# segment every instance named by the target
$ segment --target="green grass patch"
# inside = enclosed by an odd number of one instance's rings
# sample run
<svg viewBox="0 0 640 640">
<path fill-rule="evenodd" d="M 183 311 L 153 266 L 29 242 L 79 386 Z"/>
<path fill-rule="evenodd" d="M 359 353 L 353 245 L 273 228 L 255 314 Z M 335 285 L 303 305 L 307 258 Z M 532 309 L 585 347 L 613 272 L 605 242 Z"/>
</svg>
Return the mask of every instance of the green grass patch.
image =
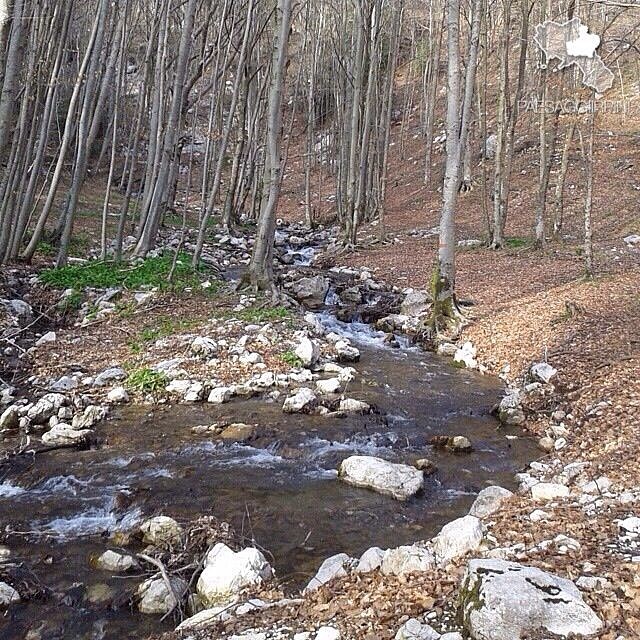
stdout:
<svg viewBox="0 0 640 640">
<path fill-rule="evenodd" d="M 154 393 L 163 391 L 168 383 L 169 379 L 164 373 L 155 371 L 147 367 L 132 370 L 129 374 L 126 381 L 127 387 L 132 390 L 143 393 Z"/>
<path fill-rule="evenodd" d="M 282 361 L 292 367 L 298 368 L 302 366 L 302 360 L 296 355 L 294 351 L 290 350 L 283 353 L 279 356 Z"/>
<path fill-rule="evenodd" d="M 238 312 L 234 312 L 233 315 L 244 322 L 253 323 L 259 323 L 279 321 L 291 318 L 291 313 L 289 309 L 279 306 L 281 307 L 267 307 L 261 308 L 255 307 L 251 307 Z"/>
<path fill-rule="evenodd" d="M 74 290 L 70 295 L 66 296 L 62 299 L 58 305 L 58 306 L 62 312 L 66 313 L 79 310 L 82 305 L 83 301 L 83 296 L 80 291 Z"/>
<path fill-rule="evenodd" d="M 57 250 L 53 244 L 47 241 L 41 241 L 37 247 L 37 253 L 44 256 L 51 257 L 56 256 Z"/>
<path fill-rule="evenodd" d="M 203 273 L 204 269 L 193 269 L 188 254 L 180 254 L 173 276 L 173 281 L 169 283 L 168 279 L 173 259 L 171 255 L 148 258 L 136 264 L 94 261 L 79 265 L 72 265 L 43 271 L 40 277 L 43 282 L 53 287 L 81 289 L 88 287 L 100 288 L 121 287 L 134 290 L 145 287 L 156 287 L 162 290 L 179 290 L 190 287 L 197 287 L 200 283 L 199 275 Z M 218 290 L 213 284 L 207 291 L 210 296 L 212 289 Z"/>
<path fill-rule="evenodd" d="M 532 244 L 530 239 L 523 237 L 509 237 L 504 240 L 505 246 L 509 248 L 514 249 L 522 248 L 530 246 Z"/>
<path fill-rule="evenodd" d="M 128 342 L 131 351 L 136 354 L 141 352 L 145 344 L 148 344 L 165 337 L 173 335 L 181 331 L 187 331 L 192 329 L 198 325 L 198 320 L 178 319 L 165 317 L 159 319 L 155 325 L 143 328 L 137 335 Z"/>
</svg>

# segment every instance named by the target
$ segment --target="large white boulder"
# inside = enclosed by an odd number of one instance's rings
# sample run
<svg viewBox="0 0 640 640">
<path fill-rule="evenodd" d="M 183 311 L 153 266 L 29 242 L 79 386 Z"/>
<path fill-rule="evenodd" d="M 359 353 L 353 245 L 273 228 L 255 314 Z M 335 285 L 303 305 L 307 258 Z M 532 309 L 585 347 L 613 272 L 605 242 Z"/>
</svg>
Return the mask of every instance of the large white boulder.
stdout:
<svg viewBox="0 0 640 640">
<path fill-rule="evenodd" d="M 19 593 L 12 587 L 8 584 L 4 582 L 0 582 L 0 606 L 8 606 L 15 603 L 20 602 L 21 599 Z"/>
<path fill-rule="evenodd" d="M 508 394 L 502 398 L 498 406 L 498 417 L 503 424 L 514 425 L 520 425 L 526 420 L 526 416 L 522 407 L 522 398 L 520 392 L 517 390 L 513 390 Z"/>
<path fill-rule="evenodd" d="M 232 395 L 232 389 L 229 387 L 219 387 L 212 389 L 208 397 L 208 402 L 214 404 L 223 404 L 229 401 Z"/>
<path fill-rule="evenodd" d="M 354 486 L 368 488 L 382 494 L 391 496 L 398 500 L 405 500 L 413 496 L 423 488 L 424 479 L 423 472 L 411 466 L 389 462 L 382 459 L 369 456 L 351 456 L 343 461 L 339 470 L 339 477 L 345 482 Z"/>
<path fill-rule="evenodd" d="M 341 390 L 342 384 L 338 378 L 331 378 L 327 379 L 321 379 L 316 382 L 316 389 L 320 394 L 325 395 L 336 394 Z"/>
<path fill-rule="evenodd" d="M 552 378 L 556 376 L 557 370 L 548 363 L 542 362 L 533 365 L 530 370 L 531 375 L 533 379 L 539 382 L 546 384 L 550 382 Z"/>
<path fill-rule="evenodd" d="M 499 511 L 503 504 L 513 496 L 512 492 L 499 486 L 491 486 L 484 489 L 479 493 L 470 510 L 469 515 L 479 518 L 485 518 Z"/>
<path fill-rule="evenodd" d="M 108 550 L 95 559 L 95 566 L 99 569 L 116 573 L 125 572 L 138 567 L 138 563 L 132 556 L 115 552 L 111 550 Z"/>
<path fill-rule="evenodd" d="M 11 405 L 5 409 L 0 416 L 0 431 L 8 431 L 17 429 L 19 425 L 19 418 L 20 418 L 18 405 Z"/>
<path fill-rule="evenodd" d="M 567 486 L 557 483 L 540 482 L 531 487 L 531 495 L 534 500 L 543 501 L 549 501 L 558 498 L 564 498 L 570 496 L 570 491 Z"/>
<path fill-rule="evenodd" d="M 334 345 L 335 352 L 339 361 L 342 362 L 358 362 L 360 358 L 360 352 L 357 348 L 353 346 L 347 341 L 343 339 L 339 339 Z"/>
<path fill-rule="evenodd" d="M 385 551 L 378 547 L 371 547 L 362 554 L 355 569 L 355 573 L 368 573 L 378 569 L 381 567 Z"/>
<path fill-rule="evenodd" d="M 140 612 L 145 614 L 158 615 L 162 615 L 168 613 L 176 607 L 178 602 L 183 596 L 188 588 L 186 582 L 178 578 L 173 577 L 169 579 L 172 588 L 170 591 L 164 579 L 160 578 L 156 578 L 148 579 L 139 586 L 138 591 L 138 595 L 140 599 L 138 606 Z"/>
<path fill-rule="evenodd" d="M 476 517 L 472 516 L 465 516 L 449 523 L 443 527 L 438 535 L 433 540 L 433 549 L 437 562 L 442 566 L 477 549 L 481 545 L 483 538 L 482 522 Z"/>
<path fill-rule="evenodd" d="M 75 429 L 67 424 L 59 423 L 42 435 L 42 442 L 49 445 L 56 446 L 72 445 L 80 443 L 88 438 L 93 432 L 88 429 Z"/>
<path fill-rule="evenodd" d="M 317 361 L 320 355 L 320 350 L 316 342 L 305 336 L 303 336 L 295 350 L 295 354 L 300 360 L 303 366 L 308 368 L 314 365 Z"/>
<path fill-rule="evenodd" d="M 183 534 L 183 530 L 176 520 L 167 516 L 156 516 L 142 523 L 140 529 L 143 534 L 143 539 L 145 543 L 162 547 L 170 547 L 179 545 Z"/>
<path fill-rule="evenodd" d="M 478 363 L 476 359 L 477 351 L 471 342 L 466 341 L 454 354 L 454 362 L 464 364 L 465 368 L 475 369 L 478 367 Z"/>
<path fill-rule="evenodd" d="M 235 552 L 223 543 L 217 543 L 206 557 L 204 569 L 197 582 L 197 591 L 203 601 L 209 606 L 226 604 L 233 601 L 242 590 L 253 585 L 258 585 L 272 577 L 273 573 L 270 565 L 262 553 L 254 548 L 246 548 L 239 552 Z"/>
<path fill-rule="evenodd" d="M 384 575 L 401 575 L 422 572 L 432 569 L 436 566 L 435 558 L 432 552 L 428 549 L 424 547 L 416 545 L 410 545 L 386 550 L 382 559 L 381 570 Z"/>
<path fill-rule="evenodd" d="M 306 387 L 300 388 L 294 393 L 286 398 L 283 407 L 283 412 L 288 413 L 303 413 L 308 412 L 314 408 L 317 402 L 316 394 L 310 389 Z"/>
<path fill-rule="evenodd" d="M 349 414 L 362 414 L 369 413 L 371 409 L 370 405 L 368 403 L 351 398 L 343 398 L 340 402 L 339 411 Z"/>
<path fill-rule="evenodd" d="M 47 421 L 52 416 L 57 413 L 60 408 L 66 403 L 66 399 L 64 395 L 57 393 L 50 393 L 45 395 L 27 410 L 27 417 L 35 424 L 41 424 Z"/>
<path fill-rule="evenodd" d="M 401 315 L 410 316 L 416 316 L 423 313 L 429 309 L 431 302 L 431 297 L 424 291 L 413 291 L 408 293 L 402 302 L 400 311 Z"/>
<path fill-rule="evenodd" d="M 539 569 L 501 560 L 483 559 L 469 562 L 460 597 L 460 612 L 465 628 L 474 640 L 515 640 L 537 636 L 542 631 L 566 638 L 570 634 L 574 637 L 590 636 L 602 630 L 603 624 L 593 611 L 583 600 L 579 590 L 572 582 Z"/>
<path fill-rule="evenodd" d="M 344 553 L 340 553 L 326 559 L 322 564 L 315 575 L 310 581 L 306 587 L 305 592 L 313 591 L 328 582 L 336 578 L 346 576 L 355 562 L 353 558 Z"/>
<path fill-rule="evenodd" d="M 324 303 L 330 284 L 328 279 L 319 275 L 311 278 L 303 278 L 299 280 L 292 285 L 292 292 L 297 299 L 311 309 L 321 307 Z"/>
</svg>

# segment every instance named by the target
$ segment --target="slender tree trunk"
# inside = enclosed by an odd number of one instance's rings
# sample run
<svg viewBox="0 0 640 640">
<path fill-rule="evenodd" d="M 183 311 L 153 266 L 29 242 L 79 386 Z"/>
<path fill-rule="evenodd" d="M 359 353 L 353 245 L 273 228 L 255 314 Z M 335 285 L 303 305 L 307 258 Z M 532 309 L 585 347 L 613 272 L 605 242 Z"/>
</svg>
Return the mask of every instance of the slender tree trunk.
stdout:
<svg viewBox="0 0 640 640">
<path fill-rule="evenodd" d="M 281 154 L 282 102 L 288 56 L 288 46 L 292 15 L 292 0 L 278 0 L 276 15 L 277 23 L 273 50 L 271 86 L 269 92 L 267 126 L 267 150 L 262 205 L 258 222 L 257 234 L 248 274 L 251 285 L 260 290 L 270 290 L 273 286 L 273 250 L 276 214 L 280 192 L 282 171 Z"/>
</svg>

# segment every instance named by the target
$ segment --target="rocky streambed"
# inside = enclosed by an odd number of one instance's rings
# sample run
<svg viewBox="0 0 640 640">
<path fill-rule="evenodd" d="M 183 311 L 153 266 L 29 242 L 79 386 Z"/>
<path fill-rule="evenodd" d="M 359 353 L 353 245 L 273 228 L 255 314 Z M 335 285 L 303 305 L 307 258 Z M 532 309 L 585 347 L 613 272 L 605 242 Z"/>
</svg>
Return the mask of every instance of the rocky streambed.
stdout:
<svg viewBox="0 0 640 640">
<path fill-rule="evenodd" d="M 39 457 L 23 471 L 17 468 L 0 483 L 0 512 L 11 562 L 20 564 L 26 583 L 41 587 L 36 596 L 11 606 L 2 623 L 4 638 L 23 638 L 28 631 L 41 627 L 40 637 L 81 638 L 138 638 L 149 632 L 173 628 L 173 621 L 139 613 L 131 597 L 144 577 L 139 572 L 113 573 L 92 567 L 91 557 L 118 547 L 115 533 L 130 531 L 150 516 L 163 513 L 185 524 L 206 515 L 230 523 L 248 544 L 255 543 L 265 549 L 278 577 L 292 594 L 305 585 L 326 557 L 341 552 L 356 556 L 373 546 L 387 548 L 431 537 L 447 522 L 465 513 L 479 491 L 491 483 L 512 487 L 515 473 L 535 455 L 533 443 L 499 427 L 488 411 L 502 393 L 496 380 L 453 367 L 445 359 L 409 348 L 395 349 L 385 344 L 385 336 L 364 325 L 346 325 L 322 315 L 316 319 L 326 330 L 349 340 L 362 354 L 354 378 L 347 383 L 348 396 L 375 407 L 375 413 L 326 415 L 283 412 L 282 398 L 257 397 L 220 404 L 210 403 L 128 407 L 113 410 L 110 417 L 99 429 L 103 445 L 83 451 L 63 450 Z M 338 481 L 336 473 L 342 459 L 359 454 L 411 465 L 427 457 L 439 470 L 425 479 L 423 492 L 404 502 Z M 466 435 L 474 447 L 471 453 L 457 453 L 430 445 L 434 436 Z M 308 386 L 332 377 L 319 369 Z M 221 431 L 219 425 L 236 425 L 236 429 Z"/>
</svg>

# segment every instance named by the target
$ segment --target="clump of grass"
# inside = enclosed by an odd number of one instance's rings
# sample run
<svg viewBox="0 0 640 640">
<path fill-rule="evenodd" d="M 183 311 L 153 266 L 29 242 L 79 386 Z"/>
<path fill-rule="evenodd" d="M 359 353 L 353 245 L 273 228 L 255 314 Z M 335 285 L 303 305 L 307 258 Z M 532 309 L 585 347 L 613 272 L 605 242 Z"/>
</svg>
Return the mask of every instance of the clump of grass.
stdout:
<svg viewBox="0 0 640 640">
<path fill-rule="evenodd" d="M 56 255 L 56 249 L 53 244 L 47 241 L 41 241 L 38 245 L 37 252 L 42 255 L 49 257 Z"/>
<path fill-rule="evenodd" d="M 528 246 L 532 243 L 528 238 L 522 237 L 509 237 L 504 239 L 504 243 L 506 247 L 515 249 L 519 248 L 523 248 Z"/>
<path fill-rule="evenodd" d="M 54 287 L 81 289 L 88 287 L 100 288 L 121 287 L 128 289 L 137 289 L 145 287 L 156 287 L 162 290 L 178 290 L 191 287 L 197 287 L 200 283 L 199 274 L 201 270 L 192 268 L 188 254 L 181 254 L 178 258 L 171 283 L 168 279 L 173 260 L 171 255 L 148 258 L 136 264 L 94 261 L 79 265 L 72 265 L 46 270 L 40 276 L 44 283 Z"/>
<path fill-rule="evenodd" d="M 182 319 L 178 319 L 165 317 L 159 319 L 156 325 L 143 328 L 133 339 L 128 342 L 129 346 L 134 353 L 138 353 L 142 351 L 143 345 L 174 334 L 180 331 L 186 331 L 196 327 L 198 323 L 196 320 Z"/>
<path fill-rule="evenodd" d="M 280 306 L 278 307 L 264 307 L 266 308 L 251 307 L 234 314 L 237 318 L 243 321 L 253 323 L 259 323 L 276 321 L 288 319 L 291 317 L 291 312 L 285 307 Z"/>
<path fill-rule="evenodd" d="M 283 353 L 279 356 L 282 361 L 292 367 L 298 368 L 302 366 L 302 360 L 296 355 L 294 351 L 290 350 Z"/>
<path fill-rule="evenodd" d="M 143 367 L 131 371 L 128 376 L 126 382 L 129 389 L 143 393 L 155 393 L 164 390 L 169 381 L 167 376 L 164 373 L 156 371 L 148 367 Z"/>
<path fill-rule="evenodd" d="M 67 313 L 73 311 L 77 311 L 82 305 L 83 299 L 82 292 L 75 290 L 69 295 L 65 296 L 60 302 L 58 306 L 63 313 Z"/>
</svg>

